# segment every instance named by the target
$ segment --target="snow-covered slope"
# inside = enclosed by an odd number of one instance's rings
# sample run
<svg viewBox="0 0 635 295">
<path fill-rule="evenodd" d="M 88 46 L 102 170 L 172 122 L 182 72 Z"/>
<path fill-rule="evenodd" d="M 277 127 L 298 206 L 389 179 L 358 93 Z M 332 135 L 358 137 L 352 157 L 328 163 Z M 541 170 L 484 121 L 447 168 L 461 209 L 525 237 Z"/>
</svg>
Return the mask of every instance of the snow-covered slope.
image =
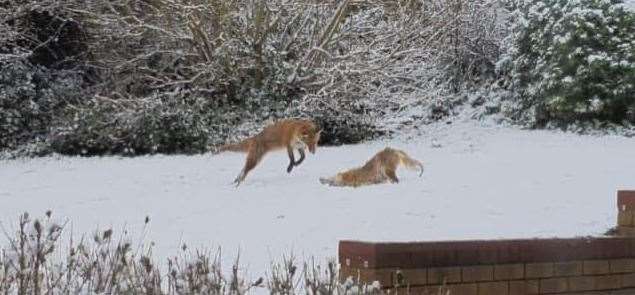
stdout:
<svg viewBox="0 0 635 295">
<path fill-rule="evenodd" d="M 570 236 L 601 234 L 615 223 L 615 190 L 619 188 L 635 188 L 635 140 L 630 138 L 582 136 L 550 131 L 526 131 L 503 127 L 487 127 L 468 122 L 448 125 L 442 124 L 425 127 L 421 138 L 338 147 L 321 148 L 289 175 L 285 171 L 287 160 L 284 153 L 270 154 L 241 187 L 235 188 L 230 184 L 243 165 L 244 155 L 231 153 L 216 155 L 82 158 L 56 157 L 0 161 L 0 219 L 9 229 L 23 210 L 37 216 L 51 208 L 56 216 L 70 219 L 75 234 L 112 226 L 116 229 L 125 226 L 133 232 L 140 232 L 146 214 L 152 219 L 147 239 L 157 242 L 155 254 L 163 256 L 177 253 L 180 242 L 186 242 L 190 246 L 222 246 L 227 257 L 232 257 L 241 248 L 241 258 L 253 275 L 261 275 L 270 260 L 292 251 L 301 257 L 336 257 L 338 239 L 351 239 L 393 241 Z M 425 177 L 419 178 L 415 172 L 398 171 L 401 184 L 370 186 L 357 189 L 328 187 L 319 184 L 318 177 L 331 175 L 340 170 L 359 165 L 387 145 L 403 149 L 426 164 Z M 440 147 L 432 147 L 433 139 Z"/>
</svg>

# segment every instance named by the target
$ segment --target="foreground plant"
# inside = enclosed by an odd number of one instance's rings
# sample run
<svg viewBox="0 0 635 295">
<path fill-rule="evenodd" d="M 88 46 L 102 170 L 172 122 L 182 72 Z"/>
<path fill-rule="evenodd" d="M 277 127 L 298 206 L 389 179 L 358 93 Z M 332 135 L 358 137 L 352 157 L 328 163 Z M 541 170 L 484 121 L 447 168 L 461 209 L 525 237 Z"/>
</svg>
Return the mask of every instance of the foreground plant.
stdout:
<svg viewBox="0 0 635 295">
<path fill-rule="evenodd" d="M 89 238 L 85 236 L 76 241 L 71 235 L 68 244 L 61 243 L 65 224 L 56 224 L 49 210 L 43 218 L 33 218 L 26 213 L 19 217 L 16 229 L 1 227 L 8 242 L 6 247 L 0 247 L 0 294 L 220 294 L 250 294 L 257 289 L 266 290 L 271 294 L 381 294 L 380 286 L 360 284 L 358 278 L 349 278 L 342 283 L 337 263 L 331 261 L 324 267 L 312 261 L 298 265 L 293 255 L 283 257 L 282 262 L 273 262 L 267 276 L 251 280 L 245 277 L 237 257 L 228 273 L 222 268 L 221 250 L 191 251 L 184 245 L 178 255 L 167 258 L 167 270 L 164 263 L 157 263 L 152 254 L 153 244 L 145 245 L 141 242 L 135 246 L 126 239 L 125 233 L 117 239 L 112 229 L 97 231 Z M 146 225 L 150 222 L 146 216 Z"/>
</svg>

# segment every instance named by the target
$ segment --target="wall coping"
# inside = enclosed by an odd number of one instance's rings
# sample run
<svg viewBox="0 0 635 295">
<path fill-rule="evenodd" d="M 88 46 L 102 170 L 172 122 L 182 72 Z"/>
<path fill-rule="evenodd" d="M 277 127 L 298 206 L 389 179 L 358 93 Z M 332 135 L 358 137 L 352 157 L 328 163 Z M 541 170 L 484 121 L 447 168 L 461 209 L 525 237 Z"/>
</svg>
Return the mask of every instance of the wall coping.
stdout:
<svg viewBox="0 0 635 295">
<path fill-rule="evenodd" d="M 576 238 L 528 239 L 493 240 L 439 241 L 431 242 L 370 242 L 347 240 L 339 241 L 339 260 L 342 267 L 359 268 L 407 268 L 443 267 L 494 264 L 534 263 L 585 260 L 630 258 L 635 257 L 635 237 L 580 237 Z"/>
</svg>

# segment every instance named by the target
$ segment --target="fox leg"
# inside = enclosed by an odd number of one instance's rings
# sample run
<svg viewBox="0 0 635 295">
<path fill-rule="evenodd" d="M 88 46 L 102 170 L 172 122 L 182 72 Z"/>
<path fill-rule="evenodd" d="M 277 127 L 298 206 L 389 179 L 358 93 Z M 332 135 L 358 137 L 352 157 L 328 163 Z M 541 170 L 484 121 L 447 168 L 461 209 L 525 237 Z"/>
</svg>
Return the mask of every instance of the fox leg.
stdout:
<svg viewBox="0 0 635 295">
<path fill-rule="evenodd" d="M 297 166 L 301 164 L 305 158 L 305 154 L 304 149 L 300 148 L 299 147 L 298 151 L 300 155 L 300 159 L 297 161 L 295 161 L 295 157 L 294 155 L 293 148 L 292 147 L 288 147 L 287 149 L 290 162 L 287 168 L 287 172 L 290 173 L 295 165 L 296 166 Z"/>
<path fill-rule="evenodd" d="M 264 155 L 263 153 L 256 150 L 250 150 L 244 167 L 240 173 L 234 181 L 237 187 L 245 179 L 247 175 L 260 161 L 263 157 Z"/>
<path fill-rule="evenodd" d="M 301 164 L 305 158 L 305 153 L 304 149 L 298 149 L 298 151 L 300 155 L 300 159 L 296 162 L 295 163 L 294 165 L 297 166 Z"/>
<path fill-rule="evenodd" d="M 287 150 L 290 162 L 287 168 L 287 172 L 290 173 L 295 165 L 296 165 L 295 158 L 294 154 L 293 149 L 290 145 L 289 147 L 288 145 Z"/>
<path fill-rule="evenodd" d="M 389 178 L 390 182 L 394 183 L 398 183 L 399 181 L 396 175 L 396 171 L 393 169 L 385 169 L 385 175 Z"/>
</svg>

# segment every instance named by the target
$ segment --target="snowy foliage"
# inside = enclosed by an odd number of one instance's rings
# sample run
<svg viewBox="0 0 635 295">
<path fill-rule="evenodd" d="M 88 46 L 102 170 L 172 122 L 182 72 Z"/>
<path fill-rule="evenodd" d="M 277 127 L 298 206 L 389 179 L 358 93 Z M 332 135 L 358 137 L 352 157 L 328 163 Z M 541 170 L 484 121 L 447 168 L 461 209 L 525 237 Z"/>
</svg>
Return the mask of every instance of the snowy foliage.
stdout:
<svg viewBox="0 0 635 295">
<path fill-rule="evenodd" d="M 22 53 L 25 66 L 50 71 L 73 70 L 82 81 L 83 99 L 60 105 L 46 121 L 53 124 L 38 133 L 22 128 L 26 139 L 40 138 L 44 150 L 73 154 L 202 152 L 213 146 L 258 132 L 266 122 L 285 117 L 311 117 L 325 130 L 322 144 L 354 143 L 389 133 L 394 126 L 386 126 L 387 121 L 435 120 L 451 114 L 455 93 L 493 75 L 501 41 L 509 30 L 499 20 L 501 13 L 496 1 L 354 1 L 348 0 L 311 3 L 304 1 L 202 1 L 135 1 L 23 0 L 19 5 L 1 6 L 0 51 L 7 54 Z"/>
<path fill-rule="evenodd" d="M 625 8 L 621 1 L 611 0 L 581 0 L 569 1 L 562 0 L 540 1 L 527 0 L 518 2 L 515 19 L 513 56 L 514 64 L 513 72 L 514 84 L 518 87 L 525 113 L 535 124 L 542 125 L 553 121 L 563 123 L 596 119 L 620 123 L 624 121 L 635 122 L 635 29 L 635 13 Z"/>
<path fill-rule="evenodd" d="M 71 71 L 52 71 L 42 67 L 30 64 L 22 55 L 0 55 L 0 149 L 11 148 L 16 148 L 18 145 L 34 141 L 42 141 L 46 139 L 51 122 L 60 110 L 72 103 L 77 103 L 81 98 L 82 93 L 81 84 L 81 78 Z"/>
<path fill-rule="evenodd" d="M 129 155 L 151 153 L 166 153 L 183 152 L 188 153 L 206 151 L 208 144 L 209 125 L 211 112 L 205 109 L 209 106 L 209 102 L 190 99 L 171 97 L 164 99 L 159 98 L 127 100 L 114 100 L 99 96 L 95 96 L 89 101 L 82 104 L 82 108 L 68 108 L 65 115 L 57 123 L 51 133 L 50 143 L 54 151 L 65 154 L 78 154 L 86 155 L 110 153 L 116 153 Z"/>
<path fill-rule="evenodd" d="M 475 109 L 474 117 L 511 112 L 517 117 L 539 122 L 594 118 L 614 121 L 635 120 L 633 97 L 633 13 L 624 10 L 620 3 L 595 0 L 562 1 L 494 0 L 333 1 L 314 3 L 303 1 L 222 1 L 218 0 L 136 1 L 23 0 L 20 5 L 0 6 L 0 47 L 3 68 L 16 68 L 2 73 L 3 117 L 1 149 L 14 149 L 25 143 L 37 143 L 36 151 L 88 155 L 99 154 L 190 153 L 207 151 L 210 147 L 246 137 L 277 118 L 312 117 L 325 131 L 322 144 L 353 143 L 389 134 L 405 126 L 416 126 L 455 115 L 459 106 L 466 104 Z"/>
</svg>

